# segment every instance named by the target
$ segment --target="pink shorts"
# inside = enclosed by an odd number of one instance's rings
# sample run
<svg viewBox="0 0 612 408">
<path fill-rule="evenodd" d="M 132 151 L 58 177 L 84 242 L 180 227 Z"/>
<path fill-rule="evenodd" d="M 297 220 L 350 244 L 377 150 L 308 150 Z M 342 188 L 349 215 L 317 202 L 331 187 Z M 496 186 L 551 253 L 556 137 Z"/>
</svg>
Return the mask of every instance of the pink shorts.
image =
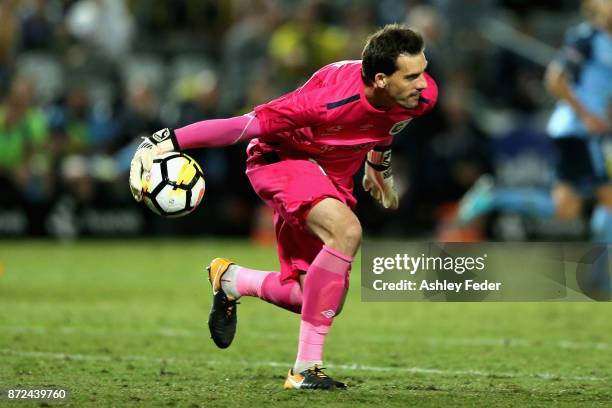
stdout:
<svg viewBox="0 0 612 408">
<path fill-rule="evenodd" d="M 322 199 L 329 197 L 334 198 L 354 208 L 356 201 L 352 195 L 341 192 L 334 184 L 319 165 L 314 162 L 303 159 L 281 159 L 276 156 L 272 159 L 263 155 L 256 149 L 249 149 L 246 173 L 255 191 L 270 208 L 274 209 L 274 219 L 281 276 L 281 280 L 294 279 L 299 279 L 299 274 L 307 270 L 311 263 L 320 251 L 323 243 L 308 230 L 306 218 L 311 208 Z M 274 158 L 279 159 L 274 163 Z"/>
</svg>

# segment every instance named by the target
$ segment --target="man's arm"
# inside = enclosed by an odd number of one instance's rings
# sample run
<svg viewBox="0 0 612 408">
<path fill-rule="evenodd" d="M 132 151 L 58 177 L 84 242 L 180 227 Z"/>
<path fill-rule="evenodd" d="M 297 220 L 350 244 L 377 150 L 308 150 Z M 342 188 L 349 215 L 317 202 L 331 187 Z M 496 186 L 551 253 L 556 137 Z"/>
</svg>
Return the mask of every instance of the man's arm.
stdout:
<svg viewBox="0 0 612 408">
<path fill-rule="evenodd" d="M 252 112 L 244 115 L 225 119 L 216 119 L 197 122 L 181 128 L 179 128 L 174 131 L 180 150 L 195 148 L 222 147 L 235 144 L 243 141 L 247 141 L 261 135 L 261 128 L 258 120 L 254 113 Z"/>
<path fill-rule="evenodd" d="M 320 100 L 325 91 L 318 88 L 308 92 L 301 88 L 265 104 L 256 107 L 254 112 L 241 116 L 225 119 L 208 120 L 195 123 L 175 130 L 171 129 L 165 129 L 157 132 L 144 140 L 138 148 L 131 163 L 130 174 L 130 185 L 134 198 L 139 202 L 142 198 L 142 178 L 150 171 L 154 157 L 175 150 L 181 150 L 194 148 L 217 147 L 225 146 L 252 139 L 256 137 L 263 137 L 305 127 L 315 126 L 324 121 L 326 112 L 322 107 Z"/>
<path fill-rule="evenodd" d="M 544 79 L 547 89 L 558 99 L 567 102 L 576 113 L 590 134 L 598 135 L 609 131 L 609 124 L 603 119 L 592 113 L 576 96 L 572 88 L 572 82 L 577 80 L 586 63 L 591 57 L 593 50 L 593 38 L 596 32 L 590 25 L 584 23 L 569 30 L 566 36 L 564 44 L 554 59 L 547 68 Z"/>
<path fill-rule="evenodd" d="M 142 143 L 138 146 L 130 166 L 130 188 L 136 201 L 142 201 L 142 180 L 151 169 L 154 157 L 170 152 L 194 148 L 213 147 L 218 147 L 230 145 L 260 136 L 261 131 L 259 123 L 254 113 L 227 119 L 220 119 L 201 121 L 176 130 L 167 128 L 156 132 L 149 137 L 145 137 Z"/>
<path fill-rule="evenodd" d="M 545 83 L 548 90 L 558 99 L 563 100 L 569 104 L 579 117 L 589 132 L 596 135 L 605 133 L 609 131 L 609 125 L 604 119 L 597 116 L 590 112 L 575 95 L 570 85 L 569 76 L 561 63 L 554 61 L 548 65 L 545 75 Z"/>
<path fill-rule="evenodd" d="M 145 138 L 137 150 L 131 163 L 130 172 L 130 187 L 134 198 L 139 202 L 142 198 L 142 180 L 151 169 L 154 157 L 171 151 L 195 148 L 218 147 L 226 146 L 258 137 L 263 137 L 305 127 L 313 126 L 323 121 L 325 117 L 325 110 L 320 108 L 319 95 L 322 91 L 318 89 L 310 92 L 302 92 L 298 89 L 273 101 L 256 107 L 254 112 L 248 114 L 227 119 L 219 119 L 202 121 L 175 130 L 171 129 L 164 129 L 155 133 L 150 137 Z"/>
</svg>

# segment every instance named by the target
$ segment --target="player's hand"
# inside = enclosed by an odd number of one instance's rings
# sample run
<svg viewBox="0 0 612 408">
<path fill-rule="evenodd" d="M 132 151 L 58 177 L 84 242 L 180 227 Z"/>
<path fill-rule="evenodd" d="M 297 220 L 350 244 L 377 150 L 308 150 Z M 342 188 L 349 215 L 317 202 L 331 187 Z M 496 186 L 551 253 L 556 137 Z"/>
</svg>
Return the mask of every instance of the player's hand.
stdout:
<svg viewBox="0 0 612 408">
<path fill-rule="evenodd" d="M 162 154 L 176 150 L 178 150 L 178 145 L 173 129 L 166 128 L 156 132 L 149 137 L 144 137 L 142 142 L 138 147 L 131 162 L 129 180 L 131 192 L 136 201 L 142 201 L 143 187 L 142 180 L 146 178 L 152 167 L 154 158 Z"/>
<path fill-rule="evenodd" d="M 600 117 L 589 112 L 590 113 L 584 113 L 581 118 L 584 125 L 589 133 L 593 135 L 602 135 L 610 132 L 610 125 L 607 121 Z"/>
<path fill-rule="evenodd" d="M 365 173 L 362 182 L 364 190 L 369 192 L 372 197 L 380 203 L 384 208 L 393 209 L 397 209 L 399 205 L 399 197 L 394 185 L 394 181 L 391 166 L 391 148 L 376 148 L 368 153 L 365 168 Z"/>
</svg>

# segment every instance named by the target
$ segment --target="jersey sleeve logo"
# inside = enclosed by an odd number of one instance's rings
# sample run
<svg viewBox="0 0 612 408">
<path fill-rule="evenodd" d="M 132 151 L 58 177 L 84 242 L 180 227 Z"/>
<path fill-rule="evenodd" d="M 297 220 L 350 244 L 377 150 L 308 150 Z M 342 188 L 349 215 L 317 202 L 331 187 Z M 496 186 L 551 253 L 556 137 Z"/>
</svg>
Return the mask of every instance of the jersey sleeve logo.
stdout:
<svg viewBox="0 0 612 408">
<path fill-rule="evenodd" d="M 389 132 L 389 134 L 393 136 L 401 132 L 408 124 L 412 119 L 412 118 L 406 120 L 395 123 L 391 128 Z"/>
</svg>

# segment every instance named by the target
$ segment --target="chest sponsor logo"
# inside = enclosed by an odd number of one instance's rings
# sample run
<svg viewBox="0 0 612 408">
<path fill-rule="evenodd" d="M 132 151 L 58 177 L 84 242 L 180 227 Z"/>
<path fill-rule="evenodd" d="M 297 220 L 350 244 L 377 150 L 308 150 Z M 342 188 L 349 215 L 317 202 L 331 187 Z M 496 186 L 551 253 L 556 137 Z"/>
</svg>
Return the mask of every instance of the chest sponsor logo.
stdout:
<svg viewBox="0 0 612 408">
<path fill-rule="evenodd" d="M 359 131 L 367 131 L 373 128 L 375 126 L 372 124 L 363 124 L 359 126 Z"/>
<path fill-rule="evenodd" d="M 408 124 L 413 119 L 406 119 L 408 120 L 401 121 L 394 124 L 391 128 L 389 132 L 390 135 L 395 135 L 401 132 Z"/>
<path fill-rule="evenodd" d="M 330 136 L 338 134 L 340 131 L 344 129 L 344 127 L 340 125 L 336 125 L 324 129 L 322 133 L 320 134 L 323 136 Z"/>
<path fill-rule="evenodd" d="M 336 126 L 332 126 L 325 129 L 325 131 L 335 133 L 341 131 L 343 128 L 343 126 L 339 125 L 334 125 Z"/>
<path fill-rule="evenodd" d="M 360 144 L 343 146 L 345 145 L 317 145 L 317 146 L 321 152 L 342 151 L 350 151 L 354 152 L 364 150 L 366 149 L 369 150 L 374 147 L 377 143 L 364 143 Z"/>
</svg>

